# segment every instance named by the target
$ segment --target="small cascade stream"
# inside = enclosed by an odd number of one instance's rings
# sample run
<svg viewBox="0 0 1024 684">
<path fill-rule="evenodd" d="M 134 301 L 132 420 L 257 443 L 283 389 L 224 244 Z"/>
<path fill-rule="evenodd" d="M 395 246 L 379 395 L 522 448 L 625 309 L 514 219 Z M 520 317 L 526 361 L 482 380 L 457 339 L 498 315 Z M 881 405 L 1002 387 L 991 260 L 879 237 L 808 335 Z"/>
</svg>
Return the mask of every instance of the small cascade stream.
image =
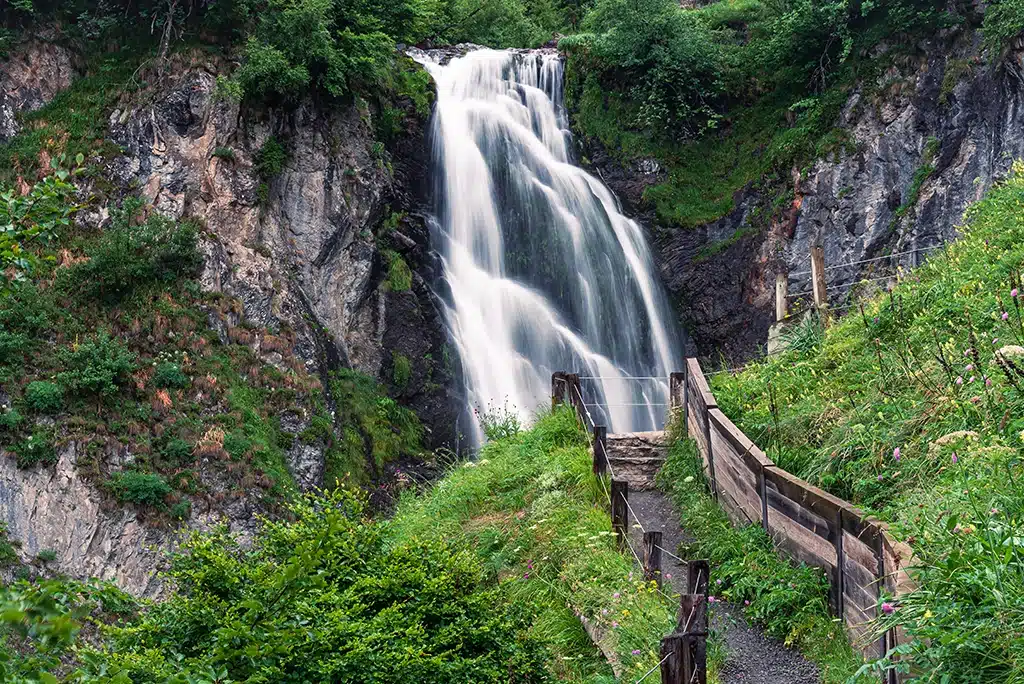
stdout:
<svg viewBox="0 0 1024 684">
<path fill-rule="evenodd" d="M 470 407 L 481 411 L 506 407 L 525 420 L 550 397 L 550 373 L 560 370 L 580 373 L 591 415 L 614 432 L 653 430 L 663 425 L 668 393 L 667 375 L 683 363 L 673 315 L 659 281 L 640 226 L 623 215 L 613 194 L 598 180 L 575 165 L 563 102 L 563 62 L 554 50 L 506 51 L 479 49 L 440 65 L 427 52 L 416 55 L 437 81 L 438 97 L 434 121 L 434 176 L 438 181 L 436 227 L 448 293 L 444 311 L 463 366 Z"/>
</svg>

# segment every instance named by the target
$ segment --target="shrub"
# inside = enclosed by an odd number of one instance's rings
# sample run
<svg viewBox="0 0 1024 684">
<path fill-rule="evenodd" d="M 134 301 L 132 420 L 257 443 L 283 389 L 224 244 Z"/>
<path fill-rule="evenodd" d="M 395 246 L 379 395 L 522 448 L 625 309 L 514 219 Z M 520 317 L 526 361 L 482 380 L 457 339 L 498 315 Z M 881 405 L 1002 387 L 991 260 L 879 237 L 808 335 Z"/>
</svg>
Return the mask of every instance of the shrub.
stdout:
<svg viewBox="0 0 1024 684">
<path fill-rule="evenodd" d="M 413 278 L 411 269 L 400 254 L 392 250 L 384 250 L 383 254 L 388 266 L 388 274 L 386 282 L 386 286 L 390 292 L 405 292 L 411 290 Z"/>
<path fill-rule="evenodd" d="M 138 207 L 138 201 L 126 201 L 111 227 L 87 252 L 89 259 L 60 271 L 60 283 L 65 290 L 114 303 L 142 287 L 156 283 L 167 283 L 195 275 L 203 260 L 198 250 L 198 229 L 191 221 L 179 224 L 153 213 L 143 225 L 132 226 Z"/>
<path fill-rule="evenodd" d="M 234 431 L 226 434 L 223 443 L 223 447 L 235 460 L 243 458 L 248 451 L 252 448 L 252 441 L 247 438 L 242 432 Z"/>
<path fill-rule="evenodd" d="M 179 466 L 192 461 L 193 450 L 192 446 L 187 442 L 179 438 L 175 438 L 170 440 L 164 445 L 160 451 L 161 456 L 171 464 Z"/>
<path fill-rule="evenodd" d="M 254 167 L 259 177 L 265 181 L 274 178 L 283 171 L 288 158 L 287 152 L 281 143 L 274 137 L 269 137 L 257 153 L 254 160 Z"/>
<path fill-rule="evenodd" d="M 173 505 L 170 510 L 169 514 L 172 519 L 182 521 L 187 520 L 191 515 L 191 503 L 187 500 L 183 500 Z"/>
<path fill-rule="evenodd" d="M 68 181 L 69 171 L 58 170 L 32 186 L 28 193 L 24 195 L 15 188 L 0 187 L 0 271 L 4 272 L 2 277 L 4 287 L 9 287 L 11 275 L 16 279 L 32 273 L 40 261 L 35 249 L 37 245 L 44 245 L 56 238 L 59 232 L 69 226 L 78 207 L 74 202 L 75 186 Z"/>
<path fill-rule="evenodd" d="M 157 507 L 163 507 L 165 498 L 173 491 L 170 485 L 160 476 L 156 474 L 133 471 L 123 471 L 112 474 L 105 484 L 105 487 L 119 502 Z"/>
<path fill-rule="evenodd" d="M 1003 49 L 1024 30 L 1024 0 L 997 0 L 986 7 L 982 30 L 986 46 L 993 49 Z"/>
<path fill-rule="evenodd" d="M 120 387 L 128 382 L 131 374 L 136 368 L 136 355 L 120 342 L 111 338 L 106 331 L 73 347 L 59 349 L 56 356 L 65 369 L 57 375 L 58 381 L 74 393 L 108 396 L 117 392 Z"/>
<path fill-rule="evenodd" d="M 51 562 L 55 560 L 57 556 L 56 551 L 49 549 L 42 549 L 37 555 L 38 560 L 43 563 L 47 563 Z"/>
<path fill-rule="evenodd" d="M 408 385 L 411 378 L 412 370 L 412 366 L 409 358 L 402 354 L 397 352 L 392 352 L 392 359 L 393 366 L 392 373 L 392 377 L 395 387 L 403 391 Z"/>
<path fill-rule="evenodd" d="M 0 431 L 12 432 L 18 429 L 24 420 L 23 416 L 14 407 L 6 407 L 0 410 Z"/>
<path fill-rule="evenodd" d="M 58 459 L 52 431 L 41 427 L 35 430 L 32 434 L 23 440 L 12 445 L 9 449 L 16 455 L 16 463 L 18 468 L 26 469 L 41 463 L 45 466 L 54 465 Z"/>
<path fill-rule="evenodd" d="M 156 387 L 171 389 L 183 389 L 189 386 L 189 378 L 183 371 L 179 363 L 167 362 L 161 362 L 157 366 L 154 372 L 153 381 Z"/>
<path fill-rule="evenodd" d="M 31 409 L 43 413 L 56 413 L 63 407 L 64 388 L 55 383 L 46 381 L 33 381 L 25 389 L 25 402 Z"/>
<path fill-rule="evenodd" d="M 216 147 L 213 153 L 214 157 L 222 159 L 229 161 L 235 161 L 235 153 L 233 149 L 229 147 Z"/>
</svg>

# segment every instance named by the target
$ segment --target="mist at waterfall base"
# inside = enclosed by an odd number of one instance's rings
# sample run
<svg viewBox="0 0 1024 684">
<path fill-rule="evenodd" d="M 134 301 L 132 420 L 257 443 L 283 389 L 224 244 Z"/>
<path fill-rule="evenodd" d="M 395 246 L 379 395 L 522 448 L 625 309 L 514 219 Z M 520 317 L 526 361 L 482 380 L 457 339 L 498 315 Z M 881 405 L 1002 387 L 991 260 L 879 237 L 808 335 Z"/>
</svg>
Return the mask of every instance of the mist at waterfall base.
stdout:
<svg viewBox="0 0 1024 684">
<path fill-rule="evenodd" d="M 661 429 L 668 403 L 667 375 L 683 363 L 672 313 L 659 282 L 640 226 L 622 215 L 616 199 L 601 182 L 573 164 L 562 94 L 563 63 L 555 51 L 502 51 L 478 49 L 441 66 L 425 53 L 415 55 L 433 75 L 438 89 L 433 135 L 437 206 L 436 228 L 446 284 L 445 315 L 462 364 L 470 408 L 480 412 L 511 410 L 525 423 L 550 397 L 552 371 L 568 371 L 582 375 L 583 394 L 593 419 L 613 432 Z M 483 437 L 478 421 L 474 421 L 469 438 L 479 444 Z"/>
</svg>

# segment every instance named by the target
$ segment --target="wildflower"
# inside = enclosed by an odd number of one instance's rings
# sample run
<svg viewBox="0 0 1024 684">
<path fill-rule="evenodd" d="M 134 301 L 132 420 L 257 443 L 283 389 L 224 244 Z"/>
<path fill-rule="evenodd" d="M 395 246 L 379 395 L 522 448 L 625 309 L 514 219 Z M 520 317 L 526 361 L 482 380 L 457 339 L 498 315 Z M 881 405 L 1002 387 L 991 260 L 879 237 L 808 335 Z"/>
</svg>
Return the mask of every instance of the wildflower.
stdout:
<svg viewBox="0 0 1024 684">
<path fill-rule="evenodd" d="M 979 404 L 981 402 L 981 398 L 980 396 L 976 396 L 971 398 L 971 402 L 975 404 Z"/>
<path fill-rule="evenodd" d="M 975 380 L 975 376 L 971 376 L 968 381 L 969 384 L 974 382 Z"/>
<path fill-rule="evenodd" d="M 630 652 L 633 656 L 637 656 L 640 655 L 641 651 L 638 649 L 634 649 Z"/>
<path fill-rule="evenodd" d="M 963 380 L 962 376 L 958 376 L 955 381 L 955 384 L 958 385 L 958 386 L 963 384 Z"/>
<path fill-rule="evenodd" d="M 993 515 L 997 515 L 999 512 L 1000 511 L 996 508 L 992 508 L 989 512 Z"/>
<path fill-rule="evenodd" d="M 745 606 L 749 606 L 750 605 L 750 601 L 749 600 L 745 600 L 744 603 Z"/>
<path fill-rule="evenodd" d="M 899 461 L 901 457 L 901 451 L 900 447 L 896 447 L 893 452 L 893 456 L 894 460 Z"/>
<path fill-rule="evenodd" d="M 616 629 L 620 626 L 619 625 L 617 621 L 613 621 L 612 624 L 612 628 L 614 629 Z"/>
<path fill-rule="evenodd" d="M 1001 318 L 1003 321 L 1007 321 L 1009 317 L 1009 313 L 1004 311 L 1001 316 Z"/>
<path fill-rule="evenodd" d="M 1011 290 L 1010 295 L 1011 297 L 1016 298 L 1018 294 L 1018 292 L 1017 288 L 1015 288 Z"/>
<path fill-rule="evenodd" d="M 524 573 L 523 578 L 524 580 L 528 580 L 530 575 L 529 575 L 528 571 L 527 573 Z"/>
<path fill-rule="evenodd" d="M 715 603 L 717 599 L 716 598 L 714 595 L 710 595 L 709 597 L 708 595 L 708 602 L 711 603 Z"/>
<path fill-rule="evenodd" d="M 672 578 L 672 574 L 670 573 L 666 573 L 665 576 L 666 579 L 671 580 Z"/>
<path fill-rule="evenodd" d="M 608 614 L 608 610 L 606 609 L 602 609 L 601 613 L 603 614 L 601 615 L 606 615 Z"/>
<path fill-rule="evenodd" d="M 992 344 L 994 345 L 998 343 L 999 339 L 998 337 L 994 338 L 993 339 Z"/>
<path fill-rule="evenodd" d="M 987 377 L 985 379 L 985 383 L 986 387 L 990 387 L 992 386 L 992 382 L 991 378 Z"/>
<path fill-rule="evenodd" d="M 884 476 L 880 474 L 877 478 L 879 482 L 883 481 L 884 477 Z"/>
<path fill-rule="evenodd" d="M 620 593 L 616 592 L 612 595 L 613 599 L 617 599 L 620 597 Z"/>
<path fill-rule="evenodd" d="M 887 602 L 882 603 L 882 612 L 887 615 L 891 615 L 895 612 L 896 608 L 893 603 Z"/>
<path fill-rule="evenodd" d="M 952 464 L 956 464 L 958 461 L 958 455 L 954 452 L 951 457 Z"/>
<path fill-rule="evenodd" d="M 965 368 L 966 371 L 969 372 L 973 371 L 974 367 L 973 364 L 968 364 Z"/>
</svg>

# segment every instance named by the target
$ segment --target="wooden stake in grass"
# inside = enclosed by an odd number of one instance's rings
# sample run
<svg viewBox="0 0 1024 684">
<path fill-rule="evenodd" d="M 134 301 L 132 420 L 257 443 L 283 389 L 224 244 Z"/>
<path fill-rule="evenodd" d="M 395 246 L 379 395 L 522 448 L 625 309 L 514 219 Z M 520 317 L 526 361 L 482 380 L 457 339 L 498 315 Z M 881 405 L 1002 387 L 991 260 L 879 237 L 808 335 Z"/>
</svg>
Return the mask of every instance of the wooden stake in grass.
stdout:
<svg viewBox="0 0 1024 684">
<path fill-rule="evenodd" d="M 617 538 L 618 548 L 621 550 L 625 549 L 627 541 L 626 536 L 628 533 L 628 511 L 627 507 L 628 491 L 628 483 L 623 480 L 612 479 L 611 484 L 611 512 L 612 526 Z"/>
</svg>

